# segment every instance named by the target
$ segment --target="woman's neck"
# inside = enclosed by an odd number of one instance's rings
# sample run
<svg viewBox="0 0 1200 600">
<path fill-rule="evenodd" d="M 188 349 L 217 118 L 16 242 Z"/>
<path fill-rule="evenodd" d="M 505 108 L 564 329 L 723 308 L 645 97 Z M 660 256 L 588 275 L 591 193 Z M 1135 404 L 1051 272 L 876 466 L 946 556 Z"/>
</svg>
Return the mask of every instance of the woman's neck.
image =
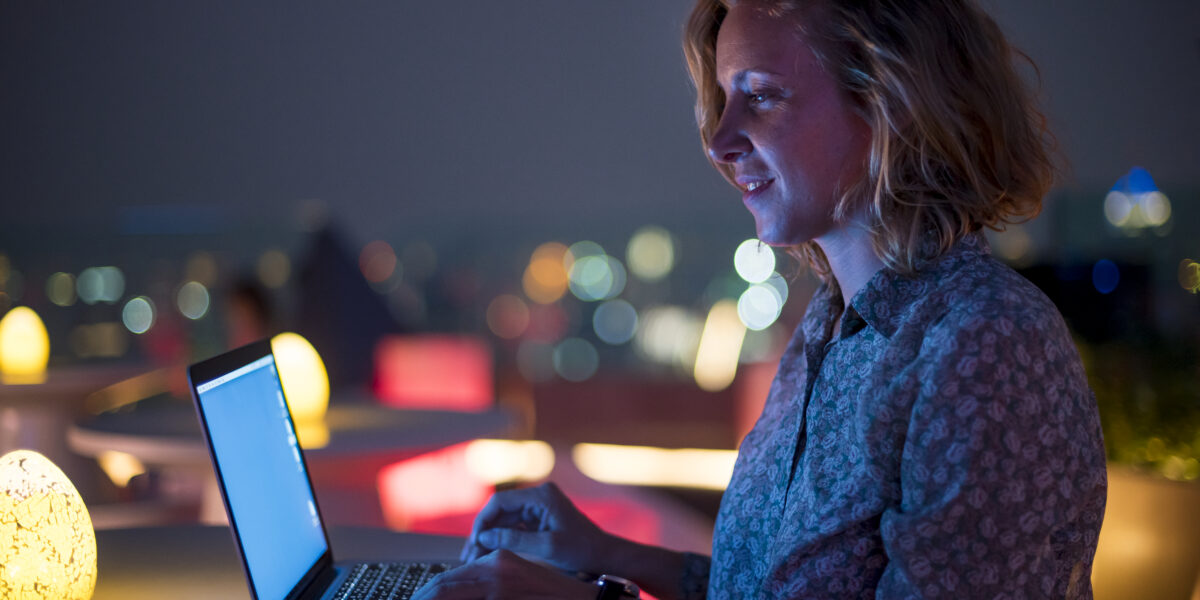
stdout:
<svg viewBox="0 0 1200 600">
<path fill-rule="evenodd" d="M 851 300 L 858 292 L 884 265 L 876 255 L 872 246 L 868 229 L 853 218 L 850 222 L 815 240 L 824 253 L 840 289 L 845 306 L 849 306 Z"/>
</svg>

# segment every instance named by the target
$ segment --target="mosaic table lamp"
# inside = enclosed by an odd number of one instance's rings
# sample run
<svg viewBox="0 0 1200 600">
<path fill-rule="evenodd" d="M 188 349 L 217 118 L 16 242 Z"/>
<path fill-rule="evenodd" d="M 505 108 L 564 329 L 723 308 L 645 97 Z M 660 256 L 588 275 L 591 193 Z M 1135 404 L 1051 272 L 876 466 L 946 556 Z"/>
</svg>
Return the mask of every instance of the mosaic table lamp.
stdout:
<svg viewBox="0 0 1200 600">
<path fill-rule="evenodd" d="M 93 595 L 97 570 L 96 538 L 87 509 L 78 493 L 62 471 L 43 455 L 29 450 L 17 450 L 0 457 L 0 598 L 28 600 L 89 600 Z"/>
<path fill-rule="evenodd" d="M 44 382 L 49 355 L 49 342 L 47 332 L 41 320 L 33 310 L 27 307 L 21 306 L 8 311 L 0 321 L 0 381 L 7 384 L 35 384 Z"/>
<path fill-rule="evenodd" d="M 296 333 L 286 332 L 273 337 L 271 343 L 285 397 L 295 425 L 298 439 L 303 448 L 321 448 L 329 442 L 329 432 L 324 420 L 329 401 L 330 387 L 326 368 L 316 349 L 303 337 Z"/>
</svg>

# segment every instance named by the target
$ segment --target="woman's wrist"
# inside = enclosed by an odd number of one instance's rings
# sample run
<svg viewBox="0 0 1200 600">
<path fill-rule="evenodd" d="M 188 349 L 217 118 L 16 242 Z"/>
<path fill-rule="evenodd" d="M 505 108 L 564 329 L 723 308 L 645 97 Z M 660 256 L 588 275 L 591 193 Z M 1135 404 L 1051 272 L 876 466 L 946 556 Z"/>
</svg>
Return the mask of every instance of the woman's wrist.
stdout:
<svg viewBox="0 0 1200 600">
<path fill-rule="evenodd" d="M 634 581 L 644 590 L 663 600 L 667 600 L 678 596 L 679 583 L 685 563 L 683 554 L 664 548 L 647 545 L 606 533 L 606 540 L 599 546 L 595 562 L 597 574 L 605 573 L 619 576 Z"/>
</svg>

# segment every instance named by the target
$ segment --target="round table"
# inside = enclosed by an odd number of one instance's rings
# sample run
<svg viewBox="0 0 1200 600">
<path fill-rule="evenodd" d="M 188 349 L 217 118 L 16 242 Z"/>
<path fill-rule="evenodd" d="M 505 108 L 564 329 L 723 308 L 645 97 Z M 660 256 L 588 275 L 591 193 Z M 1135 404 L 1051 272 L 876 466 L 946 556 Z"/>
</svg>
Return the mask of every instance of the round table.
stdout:
<svg viewBox="0 0 1200 600">
<path fill-rule="evenodd" d="M 97 530 L 98 579 L 93 600 L 210 600 L 216 598 L 232 600 L 250 598 L 244 573 L 229 527 L 190 525 L 182 526 Z M 335 528 L 328 532 L 335 560 L 456 561 L 463 544 L 463 538 L 394 532 L 368 528 Z"/>
<path fill-rule="evenodd" d="M 478 438 L 500 436 L 510 431 L 516 420 L 508 411 L 497 409 L 481 412 L 465 412 L 422 410 L 402 410 L 361 401 L 339 402 L 335 396 L 324 420 L 329 430 L 329 441 L 324 446 L 304 451 L 320 504 L 334 507 L 343 503 L 326 501 L 325 495 L 335 493 L 337 488 L 355 487 L 374 488 L 374 474 L 388 464 L 425 452 Z M 133 456 L 149 468 L 158 468 L 181 480 L 194 482 L 201 495 L 199 518 L 204 523 L 225 524 L 225 513 L 195 410 L 191 403 L 168 397 L 162 397 L 140 402 L 134 407 L 103 413 L 68 427 L 66 439 L 69 447 L 83 456 L 96 457 L 107 451 L 122 452 Z M 360 513 L 354 524 L 383 525 L 377 504 L 370 506 L 355 506 L 352 511 Z M 359 482 L 365 472 L 371 475 L 371 481 Z"/>
<path fill-rule="evenodd" d="M 305 449 L 306 456 L 320 458 L 433 449 L 476 438 L 500 435 L 516 421 L 509 412 L 499 409 L 480 412 L 467 412 L 396 409 L 376 404 L 358 403 L 331 403 L 325 418 L 330 435 L 328 443 L 318 448 Z M 104 451 L 118 451 L 133 455 L 147 465 L 209 464 L 209 457 L 195 410 L 190 402 L 172 399 L 157 399 L 131 410 L 104 413 L 68 427 L 67 442 L 74 451 L 93 457 Z"/>
</svg>

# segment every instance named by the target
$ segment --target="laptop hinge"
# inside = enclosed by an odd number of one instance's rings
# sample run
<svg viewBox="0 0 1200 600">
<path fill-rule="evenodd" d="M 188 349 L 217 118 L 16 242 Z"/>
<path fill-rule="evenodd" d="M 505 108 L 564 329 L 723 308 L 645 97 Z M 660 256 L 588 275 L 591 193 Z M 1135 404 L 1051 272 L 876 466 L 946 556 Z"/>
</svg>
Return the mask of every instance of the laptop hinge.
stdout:
<svg viewBox="0 0 1200 600">
<path fill-rule="evenodd" d="M 304 586 L 303 590 L 294 596 L 298 600 L 317 600 L 323 596 L 336 578 L 337 574 L 337 570 L 332 564 L 328 564 L 320 569 L 317 574 L 308 581 L 308 585 Z"/>
</svg>

